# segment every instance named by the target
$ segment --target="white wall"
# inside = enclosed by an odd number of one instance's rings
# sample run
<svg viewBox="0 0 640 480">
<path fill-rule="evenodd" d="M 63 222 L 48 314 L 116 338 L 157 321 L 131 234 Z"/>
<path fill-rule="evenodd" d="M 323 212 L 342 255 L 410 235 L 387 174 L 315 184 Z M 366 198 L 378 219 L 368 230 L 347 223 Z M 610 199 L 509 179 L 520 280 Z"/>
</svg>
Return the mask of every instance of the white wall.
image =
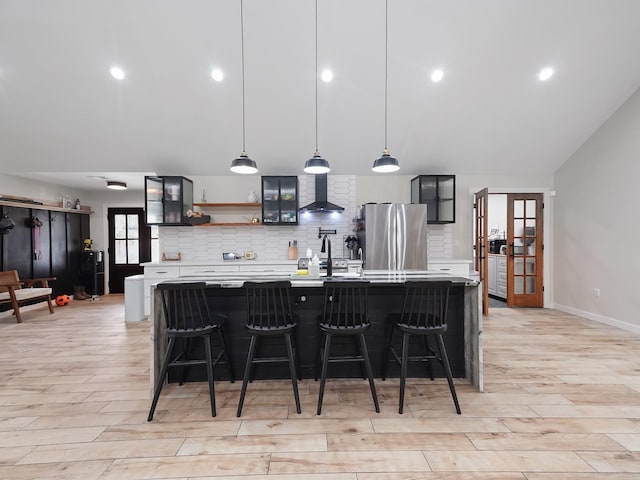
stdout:
<svg viewBox="0 0 640 480">
<path fill-rule="evenodd" d="M 556 191 L 554 232 L 555 248 L 555 299 L 557 308 L 609 323 L 617 324 L 640 332 L 640 302 L 638 272 L 640 268 L 640 224 L 636 200 L 640 178 L 640 91 L 638 91 L 555 173 L 554 186 Z M 601 297 L 594 296 L 594 288 L 600 288 Z"/>
<path fill-rule="evenodd" d="M 60 202 L 63 195 L 70 197 L 74 202 L 77 197 L 81 200 L 82 205 L 88 205 L 86 199 L 87 191 L 75 189 L 68 187 L 34 180 L 30 180 L 26 178 L 0 173 L 0 195 L 9 195 L 29 198 L 36 201 L 51 202 Z"/>
</svg>

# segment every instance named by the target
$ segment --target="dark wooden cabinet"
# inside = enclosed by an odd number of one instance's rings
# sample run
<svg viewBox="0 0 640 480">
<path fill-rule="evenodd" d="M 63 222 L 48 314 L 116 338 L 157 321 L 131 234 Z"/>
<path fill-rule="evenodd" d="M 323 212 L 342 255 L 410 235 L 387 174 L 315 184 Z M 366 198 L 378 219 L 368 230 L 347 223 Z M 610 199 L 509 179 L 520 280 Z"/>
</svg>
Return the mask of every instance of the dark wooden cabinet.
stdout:
<svg viewBox="0 0 640 480">
<path fill-rule="evenodd" d="M 411 203 L 418 203 L 427 204 L 427 223 L 432 224 L 438 224 L 455 223 L 455 175 L 420 175 L 411 179 Z"/>
<path fill-rule="evenodd" d="M 262 220 L 264 225 L 298 225 L 298 180 L 297 176 L 262 176 Z"/>
<path fill-rule="evenodd" d="M 190 225 L 187 220 L 186 212 L 193 209 L 193 183 L 190 179 L 179 176 L 159 176 L 155 177 L 147 176 L 145 179 L 145 203 L 146 221 L 147 225 L 161 225 L 165 226 L 176 225 Z"/>
<path fill-rule="evenodd" d="M 21 279 L 48 277 L 57 277 L 56 281 L 50 283 L 54 297 L 61 294 L 73 294 L 73 287 L 78 284 L 80 265 L 80 253 L 83 247 L 83 240 L 90 237 L 90 218 L 87 212 L 77 213 L 58 208 L 48 211 L 45 206 L 38 208 L 21 207 L 10 205 L 0 205 L 0 215 L 7 215 L 15 221 L 15 227 L 6 234 L 0 236 L 0 270 L 17 270 Z M 42 224 L 34 228 L 32 220 L 35 216 Z"/>
</svg>

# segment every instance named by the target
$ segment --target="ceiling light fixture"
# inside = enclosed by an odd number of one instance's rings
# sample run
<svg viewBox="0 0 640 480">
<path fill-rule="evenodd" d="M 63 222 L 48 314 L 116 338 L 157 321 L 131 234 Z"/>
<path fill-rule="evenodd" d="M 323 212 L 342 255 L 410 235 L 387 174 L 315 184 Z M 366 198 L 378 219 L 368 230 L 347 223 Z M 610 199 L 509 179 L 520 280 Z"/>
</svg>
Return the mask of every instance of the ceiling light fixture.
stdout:
<svg viewBox="0 0 640 480">
<path fill-rule="evenodd" d="M 539 73 L 538 74 L 538 79 L 541 81 L 546 81 L 550 79 L 553 76 L 554 72 L 553 68 L 549 67 L 544 67 L 546 68 L 541 69 Z"/>
<path fill-rule="evenodd" d="M 433 83 L 437 83 L 441 81 L 442 80 L 444 76 L 444 72 L 440 69 L 435 69 L 437 70 L 432 71 L 430 78 Z"/>
<path fill-rule="evenodd" d="M 321 74 L 321 79 L 326 83 L 328 83 L 332 81 L 334 76 L 333 72 L 329 69 L 324 69 Z"/>
<path fill-rule="evenodd" d="M 383 173 L 393 172 L 399 170 L 399 165 L 397 159 L 391 156 L 388 150 L 387 145 L 388 136 L 387 121 L 388 88 L 388 0 L 385 0 L 385 85 L 384 108 L 384 149 L 381 157 L 375 160 L 373 164 L 372 169 L 374 172 Z"/>
<path fill-rule="evenodd" d="M 222 70 L 216 68 L 211 71 L 211 75 L 212 79 L 218 82 L 221 82 L 224 78 L 224 74 Z"/>
<path fill-rule="evenodd" d="M 127 186 L 126 182 L 116 181 L 107 181 L 107 188 L 114 190 L 126 190 Z"/>
<path fill-rule="evenodd" d="M 230 170 L 235 173 L 242 174 L 252 174 L 258 172 L 256 162 L 248 157 L 245 146 L 245 67 L 244 44 L 244 25 L 243 4 L 243 0 L 240 0 L 241 47 L 242 73 L 242 152 L 239 157 L 233 160 L 231 164 Z"/>
<path fill-rule="evenodd" d="M 315 152 L 312 158 L 306 161 L 304 171 L 311 174 L 327 174 L 330 170 L 329 162 L 320 155 L 318 148 L 318 43 L 317 39 L 318 35 L 318 30 L 317 26 L 318 22 L 318 13 L 317 0 L 315 0 Z"/>
<path fill-rule="evenodd" d="M 126 75 L 123 69 L 117 66 L 112 66 L 109 71 L 112 76 L 116 79 L 118 80 L 122 80 L 124 79 Z"/>
</svg>

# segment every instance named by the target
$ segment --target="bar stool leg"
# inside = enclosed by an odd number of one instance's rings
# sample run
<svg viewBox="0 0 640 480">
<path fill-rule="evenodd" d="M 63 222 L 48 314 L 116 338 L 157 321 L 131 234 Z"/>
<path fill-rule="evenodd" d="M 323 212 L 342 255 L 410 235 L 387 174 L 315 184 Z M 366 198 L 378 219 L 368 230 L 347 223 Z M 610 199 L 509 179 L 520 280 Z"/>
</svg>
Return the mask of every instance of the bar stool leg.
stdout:
<svg viewBox="0 0 640 480">
<path fill-rule="evenodd" d="M 442 336 L 438 334 L 436 337 L 442 360 L 443 365 L 445 369 L 450 390 L 455 406 L 457 414 L 461 414 L 461 410 L 459 404 L 453 381 L 452 375 L 449 362 L 444 343 Z"/>
<path fill-rule="evenodd" d="M 208 335 L 203 337 L 204 344 L 206 357 L 206 362 L 209 390 L 211 407 L 212 417 L 216 416 L 215 394 L 214 385 L 214 376 L 211 343 L 211 339 L 210 335 Z"/>
<path fill-rule="evenodd" d="M 301 410 L 297 381 L 297 375 L 295 362 L 294 357 L 291 335 L 287 333 L 285 337 L 287 347 L 289 363 L 291 378 L 293 389 L 297 413 L 300 414 Z"/>
<path fill-rule="evenodd" d="M 189 361 L 189 356 L 191 345 L 191 338 L 188 337 L 184 339 L 184 349 L 183 356 L 185 361 Z M 181 372 L 180 373 L 180 378 L 179 385 L 182 386 L 186 378 L 187 372 L 189 367 L 185 365 L 180 367 Z"/>
<path fill-rule="evenodd" d="M 363 358 L 366 369 L 367 374 L 369 381 L 370 387 L 375 409 L 378 414 L 380 411 L 377 395 L 374 382 L 373 377 L 372 369 L 370 361 L 364 333 L 358 334 L 358 339 L 360 346 L 361 353 Z"/>
<path fill-rule="evenodd" d="M 432 360 L 428 358 L 424 361 L 426 362 L 427 372 L 429 377 L 432 381 L 434 380 L 433 365 Z M 433 353 L 432 352 L 429 346 L 428 339 L 428 335 L 423 335 L 423 339 L 425 351 L 427 356 L 431 355 Z"/>
<path fill-rule="evenodd" d="M 159 398 L 162 389 L 164 384 L 171 356 L 173 352 L 174 346 L 176 341 L 175 337 L 170 337 L 167 349 L 163 363 L 157 381 L 153 399 L 148 417 L 148 421 L 152 421 L 153 417 Z"/>
<path fill-rule="evenodd" d="M 229 352 L 228 345 L 224 334 L 224 330 L 221 326 L 218 330 L 218 334 L 222 349 L 226 367 L 228 371 L 230 382 L 233 383 L 235 382 L 235 378 L 234 371 Z"/>
<path fill-rule="evenodd" d="M 407 369 L 409 349 L 409 339 L 410 335 L 403 331 L 402 345 L 401 368 L 400 389 L 399 410 L 399 414 L 403 413 L 404 400 L 405 396 L 405 386 L 407 373 Z"/>
<path fill-rule="evenodd" d="M 243 383 L 239 402 L 237 412 L 237 417 L 240 417 L 245 397 L 247 386 L 252 368 L 256 345 L 257 341 L 257 336 L 252 334 L 244 374 Z"/>
<path fill-rule="evenodd" d="M 326 333 L 325 334 L 325 343 L 322 362 L 322 369 L 320 383 L 318 402 L 317 411 L 317 415 L 321 415 L 322 404 L 325 384 L 328 366 L 329 360 L 330 349 L 331 341 L 331 335 Z"/>
<path fill-rule="evenodd" d="M 385 355 L 385 359 L 382 368 L 382 372 L 381 379 L 384 381 L 386 378 L 389 363 L 391 359 L 392 346 L 393 336 L 395 332 L 395 326 L 392 326 L 389 334 L 386 351 Z"/>
</svg>

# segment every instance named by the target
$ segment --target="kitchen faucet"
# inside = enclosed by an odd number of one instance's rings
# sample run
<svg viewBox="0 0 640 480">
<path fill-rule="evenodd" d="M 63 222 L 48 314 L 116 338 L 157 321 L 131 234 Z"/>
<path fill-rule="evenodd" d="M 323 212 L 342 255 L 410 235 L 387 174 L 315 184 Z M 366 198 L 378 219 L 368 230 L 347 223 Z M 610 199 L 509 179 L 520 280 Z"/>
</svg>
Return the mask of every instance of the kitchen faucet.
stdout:
<svg viewBox="0 0 640 480">
<path fill-rule="evenodd" d="M 332 268 L 331 245 L 331 241 L 329 237 L 325 234 L 322 241 L 321 250 L 321 254 L 327 252 L 327 267 L 326 271 L 327 273 L 327 277 L 332 277 Z M 325 250 L 325 246 L 327 247 Z"/>
</svg>

